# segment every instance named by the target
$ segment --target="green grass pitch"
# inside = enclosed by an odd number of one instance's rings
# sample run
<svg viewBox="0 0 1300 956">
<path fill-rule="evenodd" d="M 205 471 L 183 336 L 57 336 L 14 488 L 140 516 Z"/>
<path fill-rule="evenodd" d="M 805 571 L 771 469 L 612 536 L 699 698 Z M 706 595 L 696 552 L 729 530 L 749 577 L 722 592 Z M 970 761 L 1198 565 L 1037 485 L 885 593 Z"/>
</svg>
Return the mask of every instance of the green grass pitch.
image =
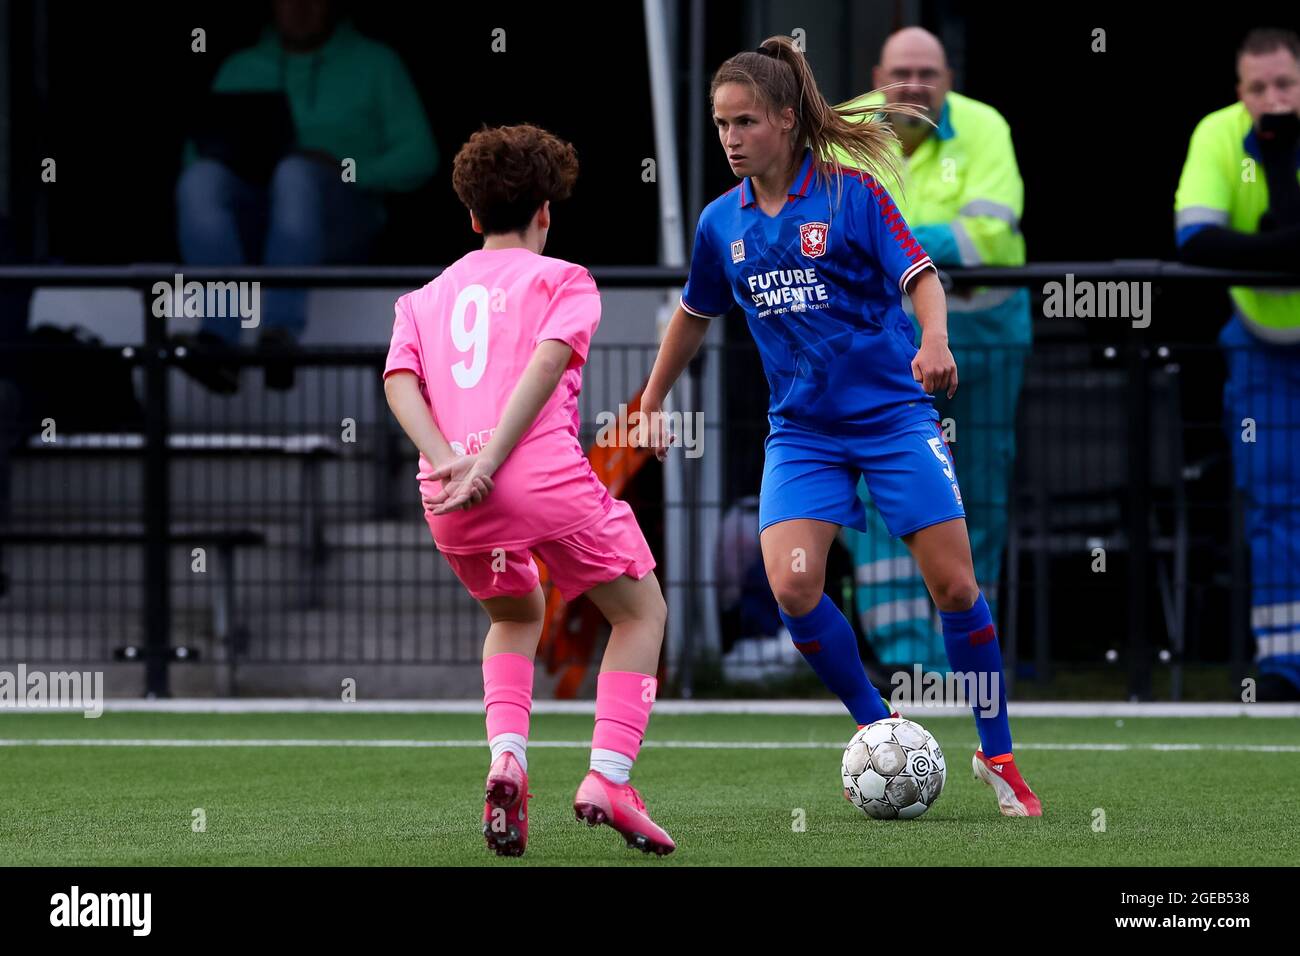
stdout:
<svg viewBox="0 0 1300 956">
<path fill-rule="evenodd" d="M 1293 865 L 1300 861 L 1300 724 L 1286 719 L 1013 718 L 1019 765 L 1044 802 L 1045 817 L 1035 820 L 1001 818 L 990 789 L 972 779 L 969 764 L 977 740 L 969 718 L 926 718 L 947 756 L 948 778 L 942 797 L 916 821 L 871 821 L 843 799 L 839 779 L 840 749 L 854 731 L 847 718 L 731 715 L 656 715 L 633 777 L 655 817 L 678 840 L 678 852 L 659 860 L 627 849 L 614 831 L 576 823 L 569 803 L 588 761 L 585 747 L 544 744 L 589 741 L 590 716 L 535 715 L 530 755 L 531 829 L 528 853 L 520 860 L 499 859 L 486 850 L 479 830 L 487 747 L 250 745 L 238 741 L 482 741 L 481 716 L 429 714 L 197 714 L 109 712 L 97 720 L 56 713 L 0 714 L 0 865 L 744 865 Z M 222 740 L 219 746 L 14 745 L 16 741 L 108 739 Z M 741 741 L 778 745 L 758 750 L 724 746 Z M 201 809 L 207 827 L 195 833 L 194 810 Z M 1198 749 L 1152 749 L 1152 745 L 1195 745 Z M 1125 749 L 1078 748 L 1092 743 Z"/>
</svg>

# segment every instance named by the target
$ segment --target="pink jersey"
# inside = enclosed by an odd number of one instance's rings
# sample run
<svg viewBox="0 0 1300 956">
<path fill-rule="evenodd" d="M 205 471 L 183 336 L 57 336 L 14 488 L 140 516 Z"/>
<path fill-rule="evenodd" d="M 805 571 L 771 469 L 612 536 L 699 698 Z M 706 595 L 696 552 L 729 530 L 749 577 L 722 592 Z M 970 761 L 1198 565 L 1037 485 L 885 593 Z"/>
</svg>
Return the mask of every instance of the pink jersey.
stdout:
<svg viewBox="0 0 1300 956">
<path fill-rule="evenodd" d="M 458 454 L 472 454 L 488 443 L 511 394 L 540 341 L 554 338 L 572 347 L 572 358 L 553 395 L 494 475 L 494 489 L 483 502 L 466 511 L 426 516 L 439 550 L 457 555 L 527 547 L 581 530 L 604 516 L 614 502 L 592 469 L 579 442 L 578 396 L 581 389 L 581 368 L 600 317 L 599 292 L 586 268 L 516 248 L 471 251 L 422 288 L 399 298 L 384 376 L 403 369 L 418 374 L 439 430 Z M 420 455 L 420 479 L 433 471 L 428 461 Z M 429 481 L 423 486 L 434 492 L 442 483 Z"/>
</svg>

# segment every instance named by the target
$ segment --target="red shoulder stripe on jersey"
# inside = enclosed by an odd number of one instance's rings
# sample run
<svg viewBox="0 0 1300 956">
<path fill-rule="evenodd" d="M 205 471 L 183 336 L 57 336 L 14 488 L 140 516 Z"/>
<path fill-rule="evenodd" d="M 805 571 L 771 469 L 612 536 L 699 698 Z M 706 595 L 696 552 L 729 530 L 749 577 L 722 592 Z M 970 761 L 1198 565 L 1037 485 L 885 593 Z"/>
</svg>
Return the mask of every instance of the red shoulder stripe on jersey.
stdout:
<svg viewBox="0 0 1300 956">
<path fill-rule="evenodd" d="M 862 170 L 854 168 L 844 168 L 844 173 L 856 179 L 870 190 L 877 200 L 877 204 L 883 223 L 912 265 L 903 278 L 904 284 L 918 263 L 929 258 L 916 240 L 892 199 L 876 179 Z"/>
</svg>

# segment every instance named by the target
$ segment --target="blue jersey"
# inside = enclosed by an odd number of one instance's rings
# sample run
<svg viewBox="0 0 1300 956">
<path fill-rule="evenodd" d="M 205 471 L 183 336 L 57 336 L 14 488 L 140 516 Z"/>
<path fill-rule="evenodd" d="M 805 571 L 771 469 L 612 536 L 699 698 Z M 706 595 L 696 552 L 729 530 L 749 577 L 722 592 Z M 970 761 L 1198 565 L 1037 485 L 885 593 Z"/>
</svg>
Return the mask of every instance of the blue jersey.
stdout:
<svg viewBox="0 0 1300 956">
<path fill-rule="evenodd" d="M 761 211 L 749 178 L 705 207 L 699 221 L 682 308 L 694 315 L 711 319 L 727 313 L 733 301 L 743 309 L 762 360 L 770 389 L 769 420 L 774 429 L 784 421 L 829 434 L 880 434 L 937 418 L 932 399 L 913 378 L 910 366 L 917 350 L 911 322 L 900 305 L 907 283 L 932 264 L 885 190 L 870 175 L 845 169 L 837 205 L 835 177 L 816 184 L 811 149 L 807 149 L 784 208 L 774 218 Z"/>
</svg>

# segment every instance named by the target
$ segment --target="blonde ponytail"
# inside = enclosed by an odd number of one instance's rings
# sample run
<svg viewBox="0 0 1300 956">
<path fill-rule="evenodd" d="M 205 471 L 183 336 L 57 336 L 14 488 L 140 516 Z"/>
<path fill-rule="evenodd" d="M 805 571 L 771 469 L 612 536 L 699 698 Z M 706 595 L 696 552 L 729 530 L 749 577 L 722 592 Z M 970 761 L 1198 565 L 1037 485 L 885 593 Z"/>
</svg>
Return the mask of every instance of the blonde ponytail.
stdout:
<svg viewBox="0 0 1300 956">
<path fill-rule="evenodd" d="M 749 86 L 775 113 L 791 106 L 796 118 L 793 144 L 797 154 L 804 143 L 812 148 L 814 166 L 819 183 L 836 178 L 838 204 L 844 168 L 855 168 L 893 184 L 901 184 L 895 133 L 881 114 L 898 114 L 929 120 L 924 111 L 910 104 L 870 104 L 878 90 L 867 95 L 865 105 L 852 105 L 854 101 L 832 106 L 820 91 L 807 58 L 790 37 L 778 35 L 767 38 L 756 51 L 739 53 L 723 63 L 715 73 L 710 86 L 710 99 L 722 83 L 738 82 Z"/>
</svg>

